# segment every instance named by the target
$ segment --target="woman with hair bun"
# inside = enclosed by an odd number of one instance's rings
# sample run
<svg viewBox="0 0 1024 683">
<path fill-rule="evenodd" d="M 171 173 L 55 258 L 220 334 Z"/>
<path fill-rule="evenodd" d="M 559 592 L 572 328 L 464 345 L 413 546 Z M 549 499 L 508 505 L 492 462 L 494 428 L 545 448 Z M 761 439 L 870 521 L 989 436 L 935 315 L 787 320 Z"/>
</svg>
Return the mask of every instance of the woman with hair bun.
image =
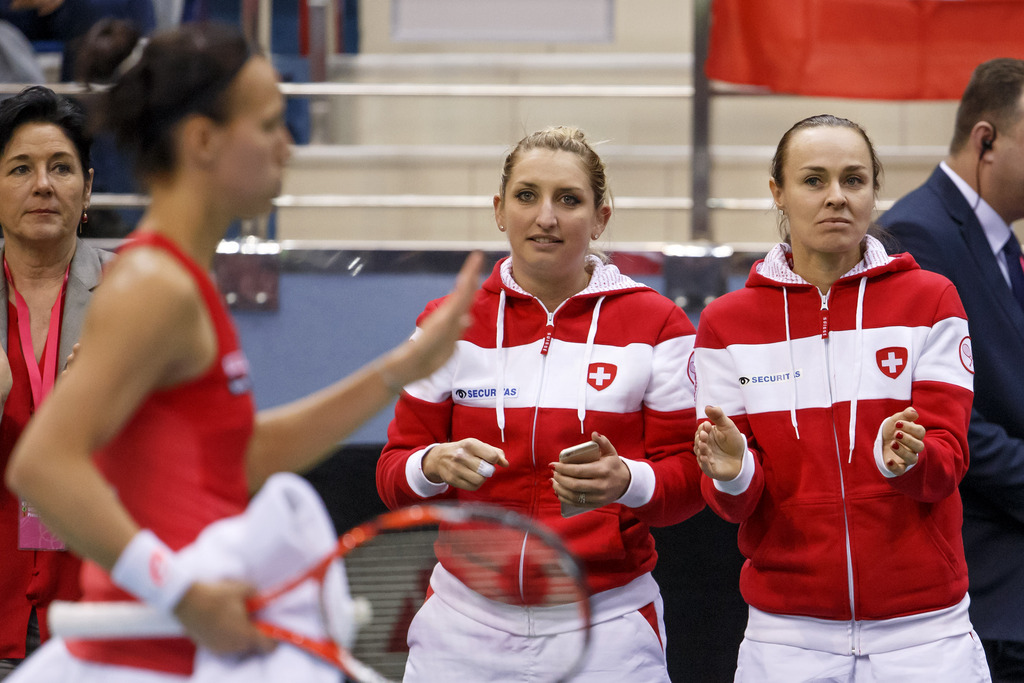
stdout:
<svg viewBox="0 0 1024 683">
<path fill-rule="evenodd" d="M 736 683 L 901 681 L 983 683 L 989 680 L 984 651 L 969 619 L 968 579 L 961 536 L 962 508 L 957 487 L 968 466 L 967 430 L 973 395 L 973 360 L 967 320 L 956 289 L 947 278 L 922 270 L 908 253 L 890 256 L 870 231 L 882 166 L 864 129 L 848 119 L 823 114 L 797 122 L 782 136 L 772 162 L 769 182 L 785 238 L 752 267 L 745 287 L 714 300 L 700 316 L 696 344 L 698 427 L 694 450 L 703 473 L 702 489 L 709 506 L 726 521 L 739 524 L 738 543 L 745 558 L 739 586 L 750 609 L 738 657 Z"/>
<path fill-rule="evenodd" d="M 209 275 L 216 248 L 233 220 L 266 212 L 279 189 L 291 148 L 277 76 L 268 59 L 253 52 L 238 29 L 214 24 L 192 24 L 152 38 L 137 62 L 109 90 L 104 108 L 107 124 L 130 153 L 152 200 L 135 231 L 110 267 L 88 313 L 74 366 L 27 429 L 7 469 L 7 484 L 31 503 L 59 537 L 87 560 L 81 574 L 85 601 L 136 599 L 178 617 L 190 639 L 119 641 L 52 640 L 14 675 L 24 681 L 177 682 L 192 674 L 197 643 L 213 652 L 243 655 L 267 651 L 271 644 L 250 621 L 244 604 L 253 587 L 235 581 L 197 582 L 175 555 L 209 524 L 244 511 L 250 496 L 274 472 L 310 468 L 393 397 L 396 387 L 431 373 L 446 360 L 464 327 L 464 312 L 473 296 L 480 255 L 468 259 L 449 302 L 427 321 L 416 343 L 404 342 L 368 366 L 314 394 L 281 407 L 255 413 L 246 361 L 222 297 Z"/>
</svg>

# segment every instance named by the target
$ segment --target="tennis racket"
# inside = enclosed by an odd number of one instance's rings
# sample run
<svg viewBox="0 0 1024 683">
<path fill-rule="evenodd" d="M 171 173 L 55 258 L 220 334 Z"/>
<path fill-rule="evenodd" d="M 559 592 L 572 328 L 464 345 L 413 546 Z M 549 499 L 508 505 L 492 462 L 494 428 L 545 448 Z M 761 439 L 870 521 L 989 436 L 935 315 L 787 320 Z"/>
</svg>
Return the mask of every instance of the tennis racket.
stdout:
<svg viewBox="0 0 1024 683">
<path fill-rule="evenodd" d="M 558 615 L 571 642 L 560 648 L 559 669 L 537 681 L 543 683 L 569 680 L 584 662 L 590 639 L 590 598 L 581 565 L 554 533 L 521 514 L 491 505 L 438 503 L 415 505 L 382 514 L 344 533 L 333 551 L 306 571 L 278 587 L 254 597 L 248 605 L 259 628 L 269 636 L 295 646 L 338 667 L 349 679 L 362 683 L 384 683 L 401 680 L 408 655 L 406 636 L 410 622 L 425 600 L 430 578 L 438 557 L 443 557 L 446 569 L 468 587 L 494 603 L 497 610 L 517 609 Z M 69 638 L 167 637 L 180 635 L 183 631 L 174 618 L 137 603 L 54 603 L 49 610 L 51 632 Z M 313 581 L 318 587 L 319 610 L 328 640 L 313 638 L 259 619 L 265 607 Z M 345 582 L 327 580 L 336 571 L 345 571 L 348 591 L 344 590 Z M 353 642 L 353 621 L 358 629 Z"/>
</svg>

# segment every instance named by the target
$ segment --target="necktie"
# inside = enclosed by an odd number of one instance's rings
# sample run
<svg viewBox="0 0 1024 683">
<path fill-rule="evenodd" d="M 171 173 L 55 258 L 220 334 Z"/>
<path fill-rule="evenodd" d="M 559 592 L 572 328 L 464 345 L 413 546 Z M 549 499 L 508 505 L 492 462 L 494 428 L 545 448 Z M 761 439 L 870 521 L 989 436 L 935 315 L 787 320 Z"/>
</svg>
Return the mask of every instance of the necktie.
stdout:
<svg viewBox="0 0 1024 683">
<path fill-rule="evenodd" d="M 1024 267 L 1022 267 L 1022 256 L 1021 247 L 1019 241 L 1013 233 L 1004 245 L 1002 251 L 1006 259 L 1013 294 L 1021 308 L 1024 309 Z"/>
</svg>

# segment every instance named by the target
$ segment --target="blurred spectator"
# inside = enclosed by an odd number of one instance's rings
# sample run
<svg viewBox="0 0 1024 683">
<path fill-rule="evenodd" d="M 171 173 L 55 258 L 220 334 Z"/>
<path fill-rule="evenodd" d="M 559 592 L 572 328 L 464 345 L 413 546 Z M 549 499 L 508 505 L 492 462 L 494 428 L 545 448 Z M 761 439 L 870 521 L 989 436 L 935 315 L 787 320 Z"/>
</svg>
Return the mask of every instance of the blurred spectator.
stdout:
<svg viewBox="0 0 1024 683">
<path fill-rule="evenodd" d="M 80 40 L 83 47 L 77 52 L 74 80 L 92 84 L 111 83 L 135 60 L 130 58 L 143 35 L 134 22 L 107 16 L 95 23 Z M 93 164 L 101 179 L 94 184 L 95 192 L 130 194 L 141 191 L 134 179 L 131 161 L 118 150 L 110 134 L 104 131 L 95 131 L 93 146 Z M 82 232 L 82 237 L 119 238 L 126 236 L 141 216 L 141 210 L 133 208 L 97 208 L 91 213 L 92 219 Z"/>
<path fill-rule="evenodd" d="M 119 72 L 119 67 L 126 61 L 140 41 L 142 34 L 137 25 L 129 20 L 107 17 L 97 21 L 78 42 L 83 46 L 76 50 L 76 60 L 74 80 L 86 83 L 108 83 L 113 81 Z"/>
<path fill-rule="evenodd" d="M 38 62 L 34 48 L 18 28 L 6 21 L 0 20 L 0 82 L 34 84 L 38 84 L 44 82 L 44 74 Z"/>
<path fill-rule="evenodd" d="M 144 36 L 156 27 L 156 16 L 153 0 L 0 0 L 0 20 L 6 20 L 19 29 L 31 41 L 58 41 L 63 43 L 63 55 L 60 80 L 71 81 L 74 75 L 78 40 L 98 21 L 104 18 L 117 18 L 132 22 Z"/>
</svg>

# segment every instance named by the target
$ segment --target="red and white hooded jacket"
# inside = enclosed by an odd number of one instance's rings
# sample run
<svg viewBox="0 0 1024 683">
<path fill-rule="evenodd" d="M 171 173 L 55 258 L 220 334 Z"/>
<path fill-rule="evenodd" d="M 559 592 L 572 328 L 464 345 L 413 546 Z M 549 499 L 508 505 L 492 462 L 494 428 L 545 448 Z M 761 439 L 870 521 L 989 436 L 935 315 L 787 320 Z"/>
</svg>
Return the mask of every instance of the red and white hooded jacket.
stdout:
<svg viewBox="0 0 1024 683">
<path fill-rule="evenodd" d="M 696 427 L 690 366 L 695 330 L 683 311 L 667 298 L 621 274 L 617 268 L 589 256 L 594 267 L 589 285 L 550 313 L 539 300 L 521 289 L 511 276 L 511 258 L 500 261 L 477 294 L 471 313 L 473 320 L 448 363 L 431 377 L 405 387 L 388 430 L 388 440 L 377 467 L 377 489 L 389 509 L 433 498 L 493 503 L 528 515 L 556 531 L 586 565 L 591 590 L 602 591 L 624 585 L 651 571 L 657 558 L 649 527 L 677 524 L 705 507 L 700 491 L 701 474 L 691 450 Z M 551 464 L 561 449 L 589 440 L 593 430 L 607 436 L 631 471 L 631 485 L 618 502 L 565 519 L 551 484 Z M 419 468 L 423 455 L 432 445 L 472 437 L 502 449 L 510 467 L 501 468 L 475 493 L 429 482 Z M 440 300 L 429 303 L 420 320 L 436 308 Z"/>
<path fill-rule="evenodd" d="M 908 253 L 889 257 L 880 243 L 869 235 L 863 260 L 824 294 L 792 271 L 789 245 L 778 245 L 753 267 L 744 289 L 722 296 L 707 307 L 700 319 L 695 353 L 698 419 L 706 419 L 704 407 L 719 405 L 747 437 L 748 450 L 741 474 L 732 482 L 701 481 L 705 499 L 722 518 L 739 524 L 739 547 L 746 558 L 739 585 L 748 604 L 764 612 L 829 620 L 887 620 L 961 605 L 969 585 L 960 532 L 962 513 L 957 487 L 968 466 L 967 428 L 973 395 L 973 364 L 966 316 L 954 286 L 944 277 L 920 269 Z M 887 472 L 882 461 L 888 445 L 880 443 L 882 421 L 911 405 L 928 431 L 917 463 L 900 477 Z"/>
</svg>

